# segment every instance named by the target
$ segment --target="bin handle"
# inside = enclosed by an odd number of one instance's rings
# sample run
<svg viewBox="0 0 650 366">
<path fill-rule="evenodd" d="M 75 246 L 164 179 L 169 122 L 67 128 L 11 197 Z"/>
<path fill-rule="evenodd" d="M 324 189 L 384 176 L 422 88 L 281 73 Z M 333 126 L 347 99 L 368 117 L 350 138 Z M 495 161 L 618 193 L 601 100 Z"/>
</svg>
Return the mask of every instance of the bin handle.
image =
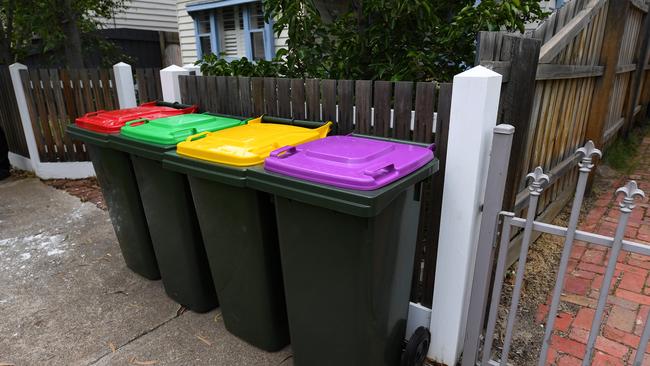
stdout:
<svg viewBox="0 0 650 366">
<path fill-rule="evenodd" d="M 371 177 L 376 179 L 377 177 L 394 172 L 395 171 L 395 167 L 394 163 L 390 163 L 385 165 L 384 165 L 375 169 L 367 169 L 363 171 L 363 174 Z"/>
<path fill-rule="evenodd" d="M 102 113 L 107 112 L 104 110 L 97 110 L 99 111 L 90 112 L 85 114 L 83 117 L 90 117 L 100 114 L 98 113 Z"/>
<path fill-rule="evenodd" d="M 126 126 L 131 127 L 136 127 L 131 125 L 135 124 L 133 123 L 138 123 L 136 126 L 144 124 L 148 123 L 150 121 L 147 119 L 142 118 L 144 119 L 138 119 L 126 122 L 125 125 Z"/>
<path fill-rule="evenodd" d="M 270 157 L 278 158 L 282 159 L 287 157 L 296 153 L 297 151 L 296 147 L 288 145 L 281 148 L 275 150 L 270 153 Z"/>
<path fill-rule="evenodd" d="M 203 132 L 189 136 L 190 137 L 187 137 L 185 141 L 188 142 L 194 141 L 202 138 L 207 136 L 211 134 L 213 132 L 207 131 L 203 131 Z"/>
<path fill-rule="evenodd" d="M 315 129 L 319 134 L 319 137 L 323 138 L 327 136 L 330 131 L 333 124 L 333 122 L 329 121 L 322 126 Z"/>
<path fill-rule="evenodd" d="M 140 106 L 156 106 L 157 104 L 157 102 L 155 101 L 149 101 L 151 102 L 141 103 Z"/>
</svg>

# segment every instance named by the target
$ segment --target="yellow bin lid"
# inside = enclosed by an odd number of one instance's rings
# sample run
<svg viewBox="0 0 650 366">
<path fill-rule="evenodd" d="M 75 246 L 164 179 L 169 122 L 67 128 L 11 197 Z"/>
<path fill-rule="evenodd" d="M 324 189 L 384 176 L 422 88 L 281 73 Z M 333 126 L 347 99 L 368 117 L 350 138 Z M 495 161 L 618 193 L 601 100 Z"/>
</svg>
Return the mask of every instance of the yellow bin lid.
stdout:
<svg viewBox="0 0 650 366">
<path fill-rule="evenodd" d="M 233 166 L 249 166 L 262 164 L 272 151 L 285 146 L 293 146 L 322 138 L 326 136 L 330 130 L 331 122 L 326 123 L 321 127 L 314 129 L 281 124 L 261 123 L 261 117 L 248 121 L 248 124 L 213 132 L 204 132 L 189 137 L 177 145 L 177 153 L 180 155 Z"/>
</svg>

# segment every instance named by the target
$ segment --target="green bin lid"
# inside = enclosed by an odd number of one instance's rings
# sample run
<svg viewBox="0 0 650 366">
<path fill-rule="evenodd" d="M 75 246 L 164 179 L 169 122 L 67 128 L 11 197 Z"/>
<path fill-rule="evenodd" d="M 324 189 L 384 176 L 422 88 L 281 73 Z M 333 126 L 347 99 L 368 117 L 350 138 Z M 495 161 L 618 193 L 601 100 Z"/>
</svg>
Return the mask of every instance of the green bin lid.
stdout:
<svg viewBox="0 0 650 366">
<path fill-rule="evenodd" d="M 184 114 L 151 120 L 141 119 L 128 122 L 122 128 L 120 134 L 131 139 L 161 145 L 174 145 L 194 135 L 205 132 L 213 132 L 245 124 L 245 120 L 208 114 Z"/>
</svg>

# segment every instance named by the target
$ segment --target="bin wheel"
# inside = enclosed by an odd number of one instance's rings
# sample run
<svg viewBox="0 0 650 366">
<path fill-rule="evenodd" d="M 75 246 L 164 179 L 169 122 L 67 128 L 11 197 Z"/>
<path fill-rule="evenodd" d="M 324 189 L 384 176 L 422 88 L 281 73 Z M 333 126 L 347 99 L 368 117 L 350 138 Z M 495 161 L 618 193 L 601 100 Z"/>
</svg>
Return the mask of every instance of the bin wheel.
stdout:
<svg viewBox="0 0 650 366">
<path fill-rule="evenodd" d="M 418 327 L 409 340 L 402 355 L 400 366 L 420 366 L 424 365 L 430 342 L 430 333 L 428 329 L 424 327 Z"/>
</svg>

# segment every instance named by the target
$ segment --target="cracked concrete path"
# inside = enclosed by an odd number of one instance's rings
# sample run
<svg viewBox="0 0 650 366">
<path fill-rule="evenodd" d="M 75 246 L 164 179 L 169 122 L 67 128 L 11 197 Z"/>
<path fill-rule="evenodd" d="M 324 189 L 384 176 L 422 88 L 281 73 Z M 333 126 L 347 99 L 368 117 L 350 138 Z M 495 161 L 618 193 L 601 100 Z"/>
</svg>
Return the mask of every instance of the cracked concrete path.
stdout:
<svg viewBox="0 0 650 366">
<path fill-rule="evenodd" d="M 0 364 L 37 365 L 281 365 L 292 365 L 289 348 L 276 353 L 269 353 L 256 349 L 226 332 L 218 310 L 205 314 L 179 311 L 179 306 L 166 296 L 160 281 L 149 281 L 129 271 L 125 266 L 107 213 L 64 192 L 53 189 L 34 178 L 0 181 Z"/>
</svg>

